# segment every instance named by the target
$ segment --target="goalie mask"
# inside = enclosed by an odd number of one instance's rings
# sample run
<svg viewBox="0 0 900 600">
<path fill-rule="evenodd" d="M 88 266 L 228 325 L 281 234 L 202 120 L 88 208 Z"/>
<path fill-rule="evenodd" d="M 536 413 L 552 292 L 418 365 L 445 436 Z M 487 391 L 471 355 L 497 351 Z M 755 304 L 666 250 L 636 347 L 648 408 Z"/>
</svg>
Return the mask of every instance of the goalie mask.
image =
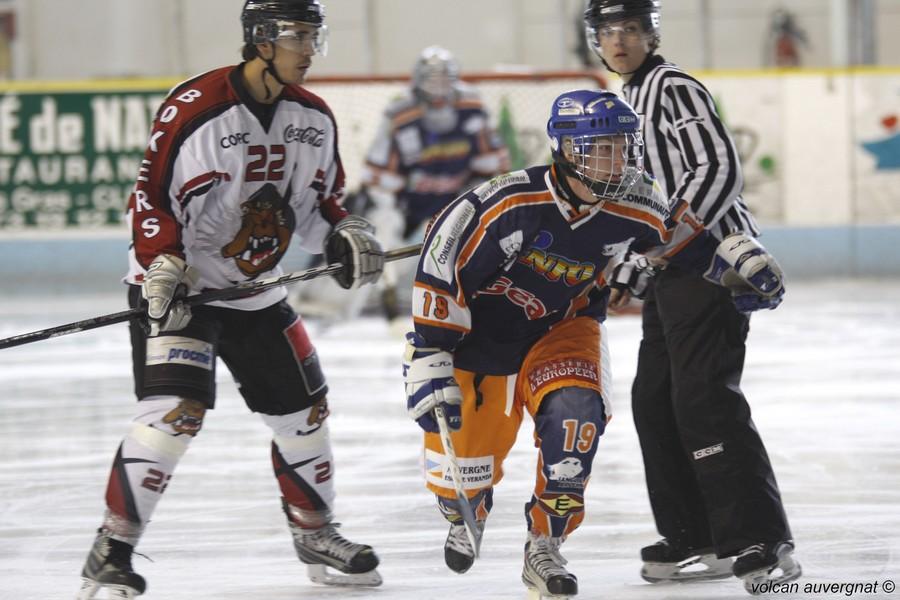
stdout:
<svg viewBox="0 0 900 600">
<path fill-rule="evenodd" d="M 622 198 L 643 173 L 643 144 L 638 116 L 631 107 L 612 92 L 597 90 L 575 90 L 561 95 L 554 101 L 547 127 L 547 133 L 550 138 L 553 159 L 562 176 L 574 177 L 588 187 L 597 200 L 617 200 Z"/>
<path fill-rule="evenodd" d="M 310 44 L 315 53 L 325 57 L 327 50 L 327 28 L 324 22 L 324 7 L 319 0 L 246 0 L 241 14 L 244 42 L 248 44 L 272 43 L 294 52 L 301 53 L 306 45 Z M 315 33 L 296 32 L 293 28 L 297 22 L 308 24 L 315 28 Z"/>
<path fill-rule="evenodd" d="M 661 0 L 590 0 L 584 14 L 585 31 L 588 44 L 592 49 L 605 63 L 600 42 L 601 37 L 617 35 L 640 37 L 645 40 L 647 53 L 652 53 L 658 48 L 660 41 L 660 18 Z M 639 31 L 622 22 L 628 20 L 638 20 L 641 26 Z"/>
<path fill-rule="evenodd" d="M 423 50 L 413 69 L 412 78 L 412 86 L 414 94 L 420 99 L 432 104 L 438 104 L 451 102 L 455 96 L 460 72 L 459 65 L 454 56 L 446 49 L 436 46 L 432 46 Z"/>
</svg>

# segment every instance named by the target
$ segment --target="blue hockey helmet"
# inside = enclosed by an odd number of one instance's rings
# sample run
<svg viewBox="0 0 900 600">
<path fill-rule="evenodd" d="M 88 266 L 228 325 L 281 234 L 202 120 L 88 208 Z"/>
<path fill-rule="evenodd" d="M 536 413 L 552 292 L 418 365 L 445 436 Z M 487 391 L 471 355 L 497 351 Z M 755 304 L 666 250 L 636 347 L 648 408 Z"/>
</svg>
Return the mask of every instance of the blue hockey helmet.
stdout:
<svg viewBox="0 0 900 600">
<path fill-rule="evenodd" d="M 560 95 L 554 100 L 547 126 L 553 158 L 563 175 L 575 177 L 587 186 L 598 200 L 607 199 L 615 200 L 622 198 L 643 173 L 643 144 L 639 117 L 631 107 L 614 93 L 603 90 L 576 90 Z"/>
<path fill-rule="evenodd" d="M 246 0 L 241 13 L 241 20 L 245 44 L 278 43 L 285 45 L 306 43 L 306 39 L 298 39 L 296 32 L 291 29 L 292 23 L 301 22 L 314 26 L 318 30 L 311 40 L 315 52 L 323 56 L 327 53 L 327 28 L 325 24 L 325 12 L 323 4 L 318 0 Z"/>
</svg>

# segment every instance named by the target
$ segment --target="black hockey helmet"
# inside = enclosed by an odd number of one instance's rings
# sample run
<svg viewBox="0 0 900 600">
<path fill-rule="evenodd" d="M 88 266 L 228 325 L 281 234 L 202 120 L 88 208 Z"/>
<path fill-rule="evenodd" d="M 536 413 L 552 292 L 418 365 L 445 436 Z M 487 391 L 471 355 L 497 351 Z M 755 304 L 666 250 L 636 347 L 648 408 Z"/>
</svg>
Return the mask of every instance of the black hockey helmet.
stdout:
<svg viewBox="0 0 900 600">
<path fill-rule="evenodd" d="M 660 42 L 660 22 L 661 0 L 589 0 L 588 5 L 584 13 L 584 20 L 589 44 L 599 56 L 599 51 L 597 34 L 600 29 L 611 23 L 628 19 L 639 19 L 645 32 L 651 36 L 650 43 L 650 52 L 656 51 Z"/>
<path fill-rule="evenodd" d="M 246 0 L 241 15 L 241 20 L 245 43 L 254 44 L 274 41 L 281 32 L 279 22 L 303 22 L 320 28 L 324 27 L 325 12 L 322 3 L 318 0 Z"/>
</svg>

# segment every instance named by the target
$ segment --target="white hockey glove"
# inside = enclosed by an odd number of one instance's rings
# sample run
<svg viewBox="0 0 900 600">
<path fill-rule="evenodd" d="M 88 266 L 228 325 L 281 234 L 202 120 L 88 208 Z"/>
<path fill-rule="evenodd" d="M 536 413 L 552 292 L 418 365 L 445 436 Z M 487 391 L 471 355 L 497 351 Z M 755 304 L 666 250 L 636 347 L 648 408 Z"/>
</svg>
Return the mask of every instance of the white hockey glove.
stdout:
<svg viewBox="0 0 900 600">
<path fill-rule="evenodd" d="M 147 312 L 150 328 L 150 337 L 156 336 L 161 332 L 179 330 L 187 326 L 191 318 L 190 307 L 178 299 L 185 297 L 194 280 L 193 273 L 181 258 L 171 255 L 163 254 L 156 257 L 147 269 L 142 286 L 142 297 L 148 302 Z"/>
<path fill-rule="evenodd" d="M 354 215 L 348 215 L 335 225 L 325 241 L 325 257 L 329 264 L 339 262 L 344 268 L 333 275 L 342 288 L 348 289 L 375 282 L 379 278 L 384 266 L 384 253 L 379 243 L 374 236 L 374 230 L 370 223 L 361 217 Z"/>
<path fill-rule="evenodd" d="M 462 424 L 461 409 L 462 393 L 453 375 L 453 357 L 451 353 L 432 347 L 424 347 L 426 342 L 419 334 L 411 332 L 406 335 L 407 345 L 403 363 L 403 367 L 408 413 L 424 431 L 436 433 L 440 431 L 435 419 L 434 410 L 439 405 L 443 407 L 451 430 L 459 430 Z"/>
<path fill-rule="evenodd" d="M 612 271 L 609 286 L 621 292 L 626 292 L 632 297 L 643 299 L 646 293 L 649 282 L 656 272 L 656 268 L 646 256 L 632 251 L 628 251 L 623 262 L 619 263 Z"/>
<path fill-rule="evenodd" d="M 737 309 L 744 313 L 762 309 L 774 309 L 781 303 L 785 290 L 782 270 L 776 261 L 757 240 L 743 233 L 735 233 L 725 238 L 719 245 L 708 269 L 704 276 L 707 280 L 731 289 Z"/>
</svg>

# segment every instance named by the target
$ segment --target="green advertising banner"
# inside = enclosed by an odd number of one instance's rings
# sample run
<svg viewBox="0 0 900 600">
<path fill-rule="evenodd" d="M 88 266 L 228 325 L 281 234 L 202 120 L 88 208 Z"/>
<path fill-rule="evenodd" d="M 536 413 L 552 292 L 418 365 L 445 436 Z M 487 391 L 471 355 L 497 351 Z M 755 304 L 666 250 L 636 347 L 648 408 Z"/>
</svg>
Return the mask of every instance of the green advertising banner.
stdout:
<svg viewBox="0 0 900 600">
<path fill-rule="evenodd" d="M 169 87 L 163 82 L 142 82 L 138 89 L 127 91 L 127 86 L 103 85 L 109 91 L 85 89 L 63 90 L 32 90 L 25 86 L 8 90 L 0 85 L 0 231 L 58 230 L 91 228 L 118 225 L 123 222 L 126 203 L 134 183 L 148 139 L 152 120 Z"/>
</svg>

